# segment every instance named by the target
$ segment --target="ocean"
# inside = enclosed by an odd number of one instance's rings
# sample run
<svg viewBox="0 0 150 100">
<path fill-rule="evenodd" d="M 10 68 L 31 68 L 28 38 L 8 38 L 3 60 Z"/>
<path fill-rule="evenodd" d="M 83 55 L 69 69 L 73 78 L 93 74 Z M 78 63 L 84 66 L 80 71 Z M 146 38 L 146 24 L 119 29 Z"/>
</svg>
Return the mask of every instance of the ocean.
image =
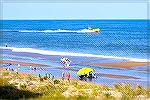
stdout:
<svg viewBox="0 0 150 100">
<path fill-rule="evenodd" d="M 8 59 L 15 60 L 24 61 L 28 62 L 45 63 L 53 67 L 57 66 L 61 66 L 59 61 L 61 57 L 66 56 L 72 60 L 72 66 L 75 68 L 80 68 L 85 66 L 89 66 L 103 73 L 109 73 L 113 74 L 121 69 L 106 68 L 106 69 L 102 66 L 94 67 L 90 64 L 97 63 L 109 62 L 120 61 L 136 61 L 141 62 L 148 61 L 149 50 L 150 46 L 148 44 L 148 20 L 1 20 L 0 23 L 2 24 L 1 31 L 0 29 L 2 38 L 0 41 L 2 43 L 0 48 L 3 52 L 3 56 L 2 59 Z M 138 74 L 141 79 L 134 80 L 133 84 L 136 81 L 142 84 L 146 84 L 147 80 L 147 72 L 138 72 L 132 69 L 131 70 L 123 69 L 121 74 L 118 71 L 118 74 L 126 75 L 130 73 L 130 75 L 135 76 Z M 96 82 L 101 83 L 101 79 L 105 83 L 114 83 L 118 79 L 110 79 L 102 77 Z M 89 27 L 96 28 L 100 28 L 100 33 L 91 33 L 86 29 Z M 87 63 L 82 65 L 81 62 Z M 121 81 L 127 81 L 126 79 Z M 7 47 L 5 47 L 7 43 Z"/>
</svg>

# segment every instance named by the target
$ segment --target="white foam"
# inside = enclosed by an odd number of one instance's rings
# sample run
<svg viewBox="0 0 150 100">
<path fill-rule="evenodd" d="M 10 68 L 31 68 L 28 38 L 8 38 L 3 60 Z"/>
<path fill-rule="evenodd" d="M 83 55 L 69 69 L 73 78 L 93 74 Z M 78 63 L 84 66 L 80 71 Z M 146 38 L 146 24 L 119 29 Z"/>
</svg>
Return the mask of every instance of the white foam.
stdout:
<svg viewBox="0 0 150 100">
<path fill-rule="evenodd" d="M 150 60 L 149 59 L 145 59 L 133 58 L 122 57 L 110 56 L 98 55 L 90 54 L 76 53 L 64 52 L 54 51 L 46 50 L 42 50 L 30 48 L 21 48 L 7 47 L 0 47 L 0 49 L 10 49 L 14 52 L 25 52 L 32 53 L 36 53 L 44 55 L 54 55 L 67 56 L 71 56 L 86 57 L 94 57 L 103 58 L 114 59 L 118 59 L 131 61 L 144 62 L 150 62 Z"/>
<path fill-rule="evenodd" d="M 94 31 L 89 31 L 88 29 L 76 30 L 63 30 L 60 29 L 56 30 L 20 30 L 17 32 L 37 32 L 35 33 L 41 32 L 48 33 L 55 32 L 53 33 L 65 32 L 65 33 L 69 32 L 82 33 L 87 33 L 96 32 Z"/>
</svg>

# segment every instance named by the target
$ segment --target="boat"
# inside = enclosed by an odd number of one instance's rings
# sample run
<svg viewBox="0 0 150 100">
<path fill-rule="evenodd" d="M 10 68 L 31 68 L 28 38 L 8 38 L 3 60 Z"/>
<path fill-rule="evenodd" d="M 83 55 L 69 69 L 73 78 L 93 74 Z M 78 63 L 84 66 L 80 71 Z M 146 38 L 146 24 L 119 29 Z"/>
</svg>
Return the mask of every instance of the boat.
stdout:
<svg viewBox="0 0 150 100">
<path fill-rule="evenodd" d="M 88 31 L 90 32 L 94 32 L 99 33 L 100 31 L 100 29 L 98 28 L 94 28 L 88 27 Z"/>
</svg>

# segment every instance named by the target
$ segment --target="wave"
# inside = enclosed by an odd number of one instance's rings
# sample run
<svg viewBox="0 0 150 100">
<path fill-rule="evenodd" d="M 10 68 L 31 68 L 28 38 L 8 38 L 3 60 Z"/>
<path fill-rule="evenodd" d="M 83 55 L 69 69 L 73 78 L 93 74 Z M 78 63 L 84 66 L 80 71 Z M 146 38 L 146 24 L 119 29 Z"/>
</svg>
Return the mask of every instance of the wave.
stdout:
<svg viewBox="0 0 150 100">
<path fill-rule="evenodd" d="M 130 61 L 145 62 L 150 62 L 150 60 L 149 59 L 145 59 L 133 58 L 122 57 L 110 56 L 98 55 L 90 54 L 76 53 L 64 52 L 54 51 L 46 50 L 42 50 L 30 48 L 22 48 L 8 47 L 0 47 L 0 49 L 9 49 L 15 52 L 23 52 L 32 53 L 36 53 L 44 55 L 56 55 L 65 56 L 69 56 L 84 57 L 96 57 L 100 58 L 115 59 L 126 60 Z"/>
<path fill-rule="evenodd" d="M 1 30 L 4 32 L 20 32 L 25 33 L 26 32 L 31 33 L 29 32 L 36 33 L 49 33 L 53 32 L 53 33 L 66 32 L 64 33 L 68 32 L 81 33 L 90 33 L 95 31 L 89 31 L 88 29 L 76 30 L 65 30 L 59 29 L 57 30 Z"/>
</svg>

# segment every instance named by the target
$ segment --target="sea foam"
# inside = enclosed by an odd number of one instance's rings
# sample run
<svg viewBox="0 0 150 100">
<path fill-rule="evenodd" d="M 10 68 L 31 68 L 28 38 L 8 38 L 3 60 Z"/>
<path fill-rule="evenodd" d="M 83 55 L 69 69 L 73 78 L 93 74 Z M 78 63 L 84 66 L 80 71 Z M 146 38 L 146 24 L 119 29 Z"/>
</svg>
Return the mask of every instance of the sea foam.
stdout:
<svg viewBox="0 0 150 100">
<path fill-rule="evenodd" d="M 96 57 L 101 58 L 114 59 L 118 59 L 130 61 L 134 61 L 137 62 L 135 61 L 140 62 L 150 62 L 150 60 L 149 59 L 145 59 L 133 58 L 121 57 L 111 56 L 99 55 L 91 54 L 77 53 L 65 52 L 55 51 L 47 50 L 43 50 L 31 48 L 22 48 L 8 47 L 0 47 L 0 49 L 9 49 L 13 51 L 14 52 L 20 52 L 35 53 L 45 55 L 54 55 L 65 56 L 69 56 L 84 57 Z"/>
</svg>

